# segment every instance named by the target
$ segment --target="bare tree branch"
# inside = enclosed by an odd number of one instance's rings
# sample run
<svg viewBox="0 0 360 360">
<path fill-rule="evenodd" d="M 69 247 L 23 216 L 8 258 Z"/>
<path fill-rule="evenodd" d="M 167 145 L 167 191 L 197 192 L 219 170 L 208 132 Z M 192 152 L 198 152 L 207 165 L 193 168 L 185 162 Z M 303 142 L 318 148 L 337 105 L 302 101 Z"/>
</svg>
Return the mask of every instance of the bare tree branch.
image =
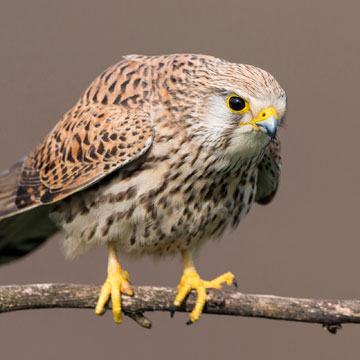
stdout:
<svg viewBox="0 0 360 360">
<path fill-rule="evenodd" d="M 315 323 L 323 324 L 330 332 L 335 333 L 340 328 L 342 323 L 360 323 L 360 300 L 325 300 L 289 298 L 267 295 L 253 295 L 227 291 L 212 291 L 208 292 L 204 313 L 215 314 L 254 317 L 282 320 Z M 87 285 L 59 284 L 36 284 L 34 285 L 20 285 L 0 286 L 0 313 L 21 310 L 40 308 L 94 308 L 101 286 Z M 152 311 L 171 311 L 173 301 L 176 294 L 176 289 L 163 287 L 133 286 L 134 296 L 130 297 L 125 295 L 122 296 L 122 303 L 124 314 L 130 317 L 142 326 L 147 328 L 151 328 L 151 322 L 142 313 Z M 196 294 L 192 292 L 178 311 L 191 311 L 195 303 Z M 112 308 L 110 303 L 107 308 Z"/>
</svg>

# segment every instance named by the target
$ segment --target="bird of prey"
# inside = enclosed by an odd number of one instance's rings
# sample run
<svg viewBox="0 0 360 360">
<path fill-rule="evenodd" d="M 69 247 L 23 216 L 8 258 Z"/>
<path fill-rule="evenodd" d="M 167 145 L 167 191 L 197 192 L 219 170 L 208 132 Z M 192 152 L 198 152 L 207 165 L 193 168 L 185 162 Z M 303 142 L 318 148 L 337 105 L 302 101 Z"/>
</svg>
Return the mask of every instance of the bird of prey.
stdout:
<svg viewBox="0 0 360 360">
<path fill-rule="evenodd" d="M 206 288 L 220 289 L 223 283 L 232 284 L 235 275 L 228 272 L 210 281 L 201 280 L 193 264 L 193 255 L 209 239 L 219 237 L 227 227 L 236 227 L 255 201 L 262 204 L 268 203 L 277 191 L 281 166 L 277 127 L 282 123 L 286 108 L 286 94 L 271 74 L 254 66 L 233 63 L 210 56 L 187 54 L 160 56 L 131 55 L 106 70 L 92 82 L 73 108 L 68 111 L 47 136 L 31 153 L 0 176 L 0 263 L 6 263 L 33 250 L 59 229 L 64 232 L 66 255 L 73 257 L 99 245 L 106 244 L 108 249 L 107 279 L 102 288 L 95 311 L 101 314 L 107 301 L 112 298 L 114 320 L 118 323 L 122 321 L 121 294 L 132 295 L 129 275 L 119 264 L 117 254 L 162 256 L 178 253 L 182 256 L 184 270 L 173 306 L 177 308 L 192 289 L 197 291 L 197 300 L 188 323 L 198 321 L 205 303 Z"/>
</svg>

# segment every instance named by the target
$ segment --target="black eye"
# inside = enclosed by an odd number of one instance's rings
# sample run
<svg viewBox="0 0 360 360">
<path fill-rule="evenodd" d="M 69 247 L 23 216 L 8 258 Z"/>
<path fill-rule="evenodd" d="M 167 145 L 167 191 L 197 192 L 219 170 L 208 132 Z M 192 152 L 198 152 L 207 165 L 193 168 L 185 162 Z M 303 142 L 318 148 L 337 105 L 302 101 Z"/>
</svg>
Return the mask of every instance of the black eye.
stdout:
<svg viewBox="0 0 360 360">
<path fill-rule="evenodd" d="M 247 102 L 239 96 L 231 95 L 228 99 L 227 104 L 228 102 L 228 107 L 234 112 L 240 112 L 246 108 L 247 108 Z"/>
</svg>

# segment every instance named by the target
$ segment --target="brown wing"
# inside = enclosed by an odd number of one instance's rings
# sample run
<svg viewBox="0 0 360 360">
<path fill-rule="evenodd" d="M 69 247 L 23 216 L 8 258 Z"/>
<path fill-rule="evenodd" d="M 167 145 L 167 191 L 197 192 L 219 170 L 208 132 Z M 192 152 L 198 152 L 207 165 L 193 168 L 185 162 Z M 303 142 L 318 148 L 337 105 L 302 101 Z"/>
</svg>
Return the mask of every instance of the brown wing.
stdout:
<svg viewBox="0 0 360 360">
<path fill-rule="evenodd" d="M 51 203 L 61 199 L 94 183 L 108 174 L 141 156 L 151 146 L 153 135 L 151 120 L 146 108 L 151 91 L 151 83 L 146 77 L 150 75 L 148 69 L 140 62 L 129 60 L 124 60 L 109 68 L 92 83 L 80 99 L 75 107 L 68 112 L 39 146 L 26 158 L 18 175 L 16 183 L 16 197 L 11 193 L 13 207 L 7 204 L 6 214 L 14 214 L 41 204 Z"/>
<path fill-rule="evenodd" d="M 17 191 L 16 204 L 19 209 L 35 205 L 40 203 L 45 204 L 57 201 L 92 184 L 113 171 L 136 159 L 148 149 L 152 141 L 152 129 L 150 120 L 148 115 L 143 111 L 113 105 L 89 104 L 71 111 L 65 116 L 63 121 L 58 124 L 41 145 L 36 148 L 25 161 L 18 182 L 19 186 Z"/>
<path fill-rule="evenodd" d="M 263 159 L 259 165 L 258 169 L 257 193 L 256 191 L 255 201 L 263 205 L 268 204 L 272 200 L 276 193 L 278 188 L 281 169 L 281 155 L 280 157 L 281 148 L 279 139 L 276 137 L 270 144 L 266 151 Z"/>
</svg>

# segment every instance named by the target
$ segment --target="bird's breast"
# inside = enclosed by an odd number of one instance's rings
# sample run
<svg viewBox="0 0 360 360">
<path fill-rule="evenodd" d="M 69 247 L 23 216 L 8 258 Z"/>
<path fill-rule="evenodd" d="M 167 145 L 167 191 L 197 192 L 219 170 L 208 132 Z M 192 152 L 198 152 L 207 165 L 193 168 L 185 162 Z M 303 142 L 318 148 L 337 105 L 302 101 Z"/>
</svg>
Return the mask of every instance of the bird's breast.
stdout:
<svg viewBox="0 0 360 360">
<path fill-rule="evenodd" d="M 67 253 L 71 256 L 81 253 L 97 244 L 114 241 L 121 252 L 129 254 L 146 254 L 160 255 L 173 253 L 181 249 L 197 247 L 210 238 L 220 236 L 227 226 L 235 227 L 248 212 L 254 200 L 256 189 L 257 168 L 255 161 L 244 161 L 239 159 L 228 164 L 219 164 L 215 155 L 195 146 L 174 151 L 166 151 L 160 146 L 134 163 L 121 169 L 111 176 L 91 188 L 74 195 L 60 203 L 54 210 L 52 216 L 65 232 Z"/>
</svg>

